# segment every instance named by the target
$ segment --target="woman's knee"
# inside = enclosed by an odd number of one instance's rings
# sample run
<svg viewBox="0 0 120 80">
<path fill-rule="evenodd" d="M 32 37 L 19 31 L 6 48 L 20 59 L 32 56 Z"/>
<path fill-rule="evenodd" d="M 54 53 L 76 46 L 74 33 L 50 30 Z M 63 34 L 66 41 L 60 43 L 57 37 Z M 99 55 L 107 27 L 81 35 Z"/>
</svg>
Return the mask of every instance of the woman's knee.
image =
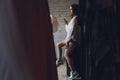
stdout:
<svg viewBox="0 0 120 80">
<path fill-rule="evenodd" d="M 63 42 L 59 42 L 58 44 L 57 42 L 57 47 L 61 47 L 65 45 L 65 43 Z"/>
<path fill-rule="evenodd" d="M 57 43 L 57 47 L 61 47 L 61 43 Z"/>
</svg>

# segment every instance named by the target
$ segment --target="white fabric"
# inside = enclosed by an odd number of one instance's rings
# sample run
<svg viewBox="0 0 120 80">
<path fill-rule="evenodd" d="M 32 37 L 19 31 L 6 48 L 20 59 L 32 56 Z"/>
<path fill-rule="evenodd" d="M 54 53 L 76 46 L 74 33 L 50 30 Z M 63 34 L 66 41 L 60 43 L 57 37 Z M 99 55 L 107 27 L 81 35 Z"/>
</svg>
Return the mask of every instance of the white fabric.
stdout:
<svg viewBox="0 0 120 80">
<path fill-rule="evenodd" d="M 65 39 L 67 41 L 69 41 L 73 31 L 75 25 L 76 19 L 77 16 L 74 16 L 70 21 L 69 23 L 65 25 L 65 30 L 66 28 L 67 35 Z"/>
<path fill-rule="evenodd" d="M 52 25 L 53 33 L 56 32 L 57 32 L 58 28 L 58 22 L 56 17 L 52 15 L 50 15 Z"/>
</svg>

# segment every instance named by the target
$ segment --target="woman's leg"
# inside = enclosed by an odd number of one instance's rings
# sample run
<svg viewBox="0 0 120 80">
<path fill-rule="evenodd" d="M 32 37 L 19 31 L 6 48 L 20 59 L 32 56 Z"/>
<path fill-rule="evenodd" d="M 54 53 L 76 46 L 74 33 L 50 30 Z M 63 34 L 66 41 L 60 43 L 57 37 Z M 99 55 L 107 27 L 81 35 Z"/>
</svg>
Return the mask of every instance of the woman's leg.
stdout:
<svg viewBox="0 0 120 80">
<path fill-rule="evenodd" d="M 62 51 L 62 47 L 65 46 L 66 42 L 65 44 L 65 40 L 58 42 L 57 45 L 58 54 L 58 58 L 57 61 L 61 61 Z"/>
<path fill-rule="evenodd" d="M 65 51 L 64 55 L 69 66 L 72 72 L 74 72 L 75 71 L 75 67 L 74 66 L 73 61 L 70 56 L 70 52 L 75 48 L 76 44 L 70 43 L 69 42 L 69 46 L 65 49 Z"/>
</svg>

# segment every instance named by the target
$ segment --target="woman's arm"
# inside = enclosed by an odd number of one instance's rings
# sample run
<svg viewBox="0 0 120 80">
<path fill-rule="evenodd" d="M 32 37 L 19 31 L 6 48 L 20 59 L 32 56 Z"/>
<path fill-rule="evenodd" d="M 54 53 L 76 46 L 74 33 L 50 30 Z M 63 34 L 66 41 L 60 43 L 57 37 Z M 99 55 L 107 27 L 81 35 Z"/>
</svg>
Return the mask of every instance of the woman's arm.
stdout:
<svg viewBox="0 0 120 80">
<path fill-rule="evenodd" d="M 68 21 L 64 18 L 64 21 L 65 25 L 68 25 Z"/>
<path fill-rule="evenodd" d="M 74 31 L 77 23 L 76 19 L 77 21 L 76 16 L 73 21 L 69 24 L 67 25 L 71 28 L 70 29 L 67 36 L 66 41 L 69 42 Z"/>
</svg>

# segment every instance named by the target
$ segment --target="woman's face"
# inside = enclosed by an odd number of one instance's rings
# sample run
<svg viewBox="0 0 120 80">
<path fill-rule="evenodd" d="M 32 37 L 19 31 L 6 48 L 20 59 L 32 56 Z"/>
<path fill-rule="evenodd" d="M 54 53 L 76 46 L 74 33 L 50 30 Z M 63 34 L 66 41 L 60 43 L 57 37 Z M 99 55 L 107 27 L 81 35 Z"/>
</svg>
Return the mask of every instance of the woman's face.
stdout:
<svg viewBox="0 0 120 80">
<path fill-rule="evenodd" d="M 70 16 L 73 16 L 74 15 L 73 12 L 71 5 L 70 7 Z"/>
</svg>

